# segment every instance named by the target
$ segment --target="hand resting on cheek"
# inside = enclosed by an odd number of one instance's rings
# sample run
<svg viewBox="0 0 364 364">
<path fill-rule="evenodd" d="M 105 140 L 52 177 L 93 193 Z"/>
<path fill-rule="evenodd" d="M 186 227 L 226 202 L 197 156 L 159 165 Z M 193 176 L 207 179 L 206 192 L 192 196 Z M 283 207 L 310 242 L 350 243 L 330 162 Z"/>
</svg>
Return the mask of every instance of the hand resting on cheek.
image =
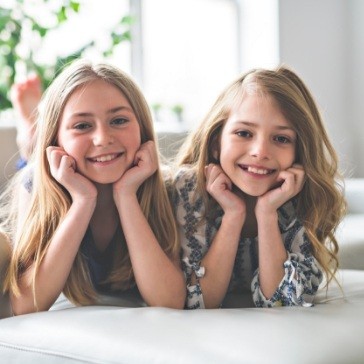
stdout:
<svg viewBox="0 0 364 364">
<path fill-rule="evenodd" d="M 67 189 L 71 196 L 74 202 L 77 198 L 88 199 L 94 199 L 97 195 L 97 190 L 94 184 L 88 179 L 77 172 L 77 167 L 74 158 L 67 154 L 62 147 L 51 146 L 46 148 L 47 158 L 49 163 L 51 175 L 52 175 L 54 179 Z"/>
<path fill-rule="evenodd" d="M 294 164 L 286 170 L 279 173 L 278 179 L 277 186 L 273 188 L 258 198 L 256 208 L 256 213 L 262 212 L 263 213 L 274 212 L 285 203 L 292 198 L 298 194 L 302 189 L 304 185 L 305 181 L 305 172 L 301 164 Z"/>
<path fill-rule="evenodd" d="M 141 145 L 138 151 L 136 152 L 133 165 L 127 170 L 119 180 L 114 183 L 113 187 L 114 195 L 131 194 L 135 194 L 144 181 L 154 174 L 157 169 L 158 165 L 158 159 L 156 150 L 155 145 L 153 141 L 147 141 Z"/>
</svg>

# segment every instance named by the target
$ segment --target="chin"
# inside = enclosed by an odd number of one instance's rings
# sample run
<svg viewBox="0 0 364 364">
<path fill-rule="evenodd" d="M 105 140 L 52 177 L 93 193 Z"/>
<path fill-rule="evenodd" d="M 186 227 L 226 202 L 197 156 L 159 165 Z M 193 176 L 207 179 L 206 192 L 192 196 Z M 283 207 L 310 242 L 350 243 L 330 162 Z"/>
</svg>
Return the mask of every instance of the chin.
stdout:
<svg viewBox="0 0 364 364">
<path fill-rule="evenodd" d="M 110 177 L 112 176 L 101 176 L 97 178 L 93 178 L 92 180 L 94 183 L 106 185 L 108 184 L 112 184 L 118 181 L 122 176 L 122 173 L 121 175 Z"/>
<path fill-rule="evenodd" d="M 247 196 L 248 195 L 252 197 L 259 197 L 265 194 L 267 191 L 262 192 L 246 190 L 242 192 L 244 192 Z"/>
<path fill-rule="evenodd" d="M 265 194 L 270 189 L 264 188 L 252 188 L 248 186 L 236 186 L 245 194 L 254 197 L 259 197 Z"/>
</svg>

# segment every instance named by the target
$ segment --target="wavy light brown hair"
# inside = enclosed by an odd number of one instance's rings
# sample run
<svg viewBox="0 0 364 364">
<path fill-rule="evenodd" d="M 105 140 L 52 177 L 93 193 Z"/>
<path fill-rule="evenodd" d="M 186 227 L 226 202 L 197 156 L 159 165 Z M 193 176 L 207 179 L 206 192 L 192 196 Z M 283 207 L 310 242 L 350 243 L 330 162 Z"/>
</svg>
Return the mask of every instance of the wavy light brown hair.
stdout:
<svg viewBox="0 0 364 364">
<path fill-rule="evenodd" d="M 54 234 L 70 207 L 72 202 L 69 194 L 51 175 L 45 148 L 57 144 L 57 137 L 61 115 L 68 100 L 74 91 L 96 80 L 102 80 L 118 88 L 129 102 L 139 123 L 142 143 L 152 139 L 158 148 L 153 126 L 151 114 L 147 103 L 141 91 L 131 77 L 117 68 L 107 64 L 93 64 L 84 60 L 78 60 L 67 67 L 53 82 L 46 91 L 41 102 L 37 124 L 37 136 L 35 149 L 29 164 L 33 181 L 31 195 L 31 201 L 25 221 L 19 227 L 18 220 L 19 210 L 18 189 L 23 187 L 27 172 L 27 168 L 14 177 L 2 198 L 1 228 L 8 234 L 13 246 L 13 252 L 6 281 L 5 289 L 16 295 L 19 294 L 18 282 L 25 269 L 34 263 L 33 292 L 35 293 L 35 277 Z M 172 258 L 178 257 L 179 249 L 177 231 L 172 208 L 159 166 L 157 171 L 145 181 L 138 191 L 138 198 L 141 208 L 164 252 Z M 92 303 L 97 297 L 91 281 L 88 267 L 84 257 L 78 252 L 63 292 L 74 303 L 80 305 Z M 130 257 L 122 233 L 121 243 L 114 255 L 113 269 L 108 279 L 112 289 L 127 289 L 135 284 Z"/>
<path fill-rule="evenodd" d="M 297 134 L 296 161 L 302 165 L 306 174 L 306 181 L 302 190 L 297 197 L 297 213 L 305 228 L 313 248 L 313 254 L 323 268 L 328 282 L 333 278 L 338 266 L 338 243 L 335 237 L 335 231 L 345 212 L 346 205 L 343 193 L 343 179 L 338 170 L 338 160 L 337 155 L 330 141 L 321 116 L 315 101 L 308 88 L 295 72 L 283 65 L 273 70 L 263 69 L 254 69 L 241 76 L 225 88 L 197 129 L 191 133 L 181 148 L 176 159 L 177 166 L 187 165 L 196 170 L 197 178 L 197 193 L 203 196 L 204 202 L 208 204 L 208 194 L 205 187 L 204 167 L 210 163 L 216 163 L 213 153 L 213 144 L 217 143 L 222 130 L 234 105 L 242 101 L 244 92 L 254 90 L 264 95 L 270 95 L 276 102 L 284 116 L 291 124 Z"/>
</svg>

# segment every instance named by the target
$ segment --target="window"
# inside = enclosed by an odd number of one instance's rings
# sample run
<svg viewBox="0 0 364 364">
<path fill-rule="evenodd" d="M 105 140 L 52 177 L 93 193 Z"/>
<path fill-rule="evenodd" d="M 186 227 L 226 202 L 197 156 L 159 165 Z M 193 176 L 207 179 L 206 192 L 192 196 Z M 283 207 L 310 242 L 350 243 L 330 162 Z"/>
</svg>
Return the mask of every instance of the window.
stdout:
<svg viewBox="0 0 364 364">
<path fill-rule="evenodd" d="M 142 25 L 143 89 L 152 106 L 159 105 L 160 109 L 157 117 L 156 128 L 191 128 L 208 109 L 221 89 L 234 78 L 239 69 L 239 57 L 240 49 L 238 28 L 239 10 L 237 2 L 229 0 L 143 0 L 142 5 Z M 183 109 L 183 119 L 184 125 L 179 125 L 172 108 L 176 105 L 181 105 Z"/>
<path fill-rule="evenodd" d="M 142 70 L 139 75 L 144 92 L 154 109 L 158 108 L 156 128 L 166 130 L 191 129 L 205 114 L 224 87 L 242 72 L 254 67 L 270 67 L 278 64 L 278 0 L 139 0 L 141 25 L 140 34 L 141 46 L 138 53 L 142 61 Z M 183 125 L 177 121 L 172 109 L 176 105 L 181 105 L 183 109 Z"/>
<path fill-rule="evenodd" d="M 71 14 L 68 21 L 55 31 L 50 32 L 34 54 L 36 62 L 52 64 L 58 55 L 62 56 L 78 50 L 81 46 L 91 41 L 95 41 L 95 47 L 83 55 L 95 60 L 102 59 L 102 50 L 108 47 L 110 40 L 110 31 L 124 15 L 131 15 L 136 19 L 131 28 L 132 42 L 123 42 L 115 48 L 114 54 L 108 60 L 132 75 L 140 85 L 155 115 L 156 130 L 176 130 L 191 129 L 205 114 L 223 88 L 240 73 L 254 67 L 276 65 L 278 58 L 278 0 L 102 0 L 78 0 L 81 4 L 80 13 Z M 47 22 L 43 9 L 34 5 L 41 0 L 29 0 L 29 11 L 43 21 Z M 24 76 L 25 70 L 19 66 L 19 76 Z M 29 45 L 38 40 L 29 38 Z M 182 122 L 177 118 L 182 112 Z M 58 0 L 52 0 L 47 4 L 52 4 Z M 4 0 L 11 3 L 16 0 Z M 26 44 L 24 50 L 26 55 Z"/>
</svg>

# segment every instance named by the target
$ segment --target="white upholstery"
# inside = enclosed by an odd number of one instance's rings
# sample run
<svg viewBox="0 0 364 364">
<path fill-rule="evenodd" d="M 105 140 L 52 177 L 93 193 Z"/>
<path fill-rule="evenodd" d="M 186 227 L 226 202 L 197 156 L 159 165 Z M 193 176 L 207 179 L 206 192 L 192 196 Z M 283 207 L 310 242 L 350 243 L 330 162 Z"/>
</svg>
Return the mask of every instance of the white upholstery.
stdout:
<svg viewBox="0 0 364 364">
<path fill-rule="evenodd" d="M 341 268 L 350 269 L 359 269 L 364 270 L 364 178 L 358 178 L 354 179 L 347 179 L 345 182 L 345 195 L 348 206 L 348 213 L 340 225 L 337 231 L 337 237 L 339 244 L 339 260 Z"/>
<path fill-rule="evenodd" d="M 320 290 L 315 299 L 315 306 L 311 308 L 287 307 L 266 309 L 256 308 L 235 308 L 187 311 L 145 307 L 140 297 L 128 295 L 117 297 L 102 297 L 98 305 L 86 307 L 74 307 L 62 296 L 49 312 L 45 312 L 0 319 L 0 363 L 129 363 L 189 363 L 193 364 L 216 363 L 329 363 L 335 364 L 364 362 L 363 328 L 364 324 L 364 180 L 348 180 L 346 192 L 349 205 L 349 211 L 338 231 L 341 267 L 338 276 L 343 292 L 333 281 L 328 292 Z M 176 151 L 168 144 L 171 137 L 178 143 L 178 135 L 160 136 L 162 152 L 169 158 Z M 246 306 L 252 303 L 249 296 L 230 296 L 226 300 L 228 307 Z M 10 316 L 7 298 L 0 295 L 0 317 Z M 0 272 L 5 263 L 0 247 Z M 3 146 L 5 136 L 0 128 L 0 145 Z M 1 159 L 0 171 L 4 170 L 5 160 Z M 13 155 L 13 150 L 5 155 Z"/>
<path fill-rule="evenodd" d="M 216 363 L 362 363 L 364 356 L 362 329 L 364 324 L 364 271 L 353 271 L 347 270 L 342 272 L 347 297 L 344 301 L 339 290 L 335 288 L 327 296 L 322 291 L 317 298 L 318 303 L 312 308 L 295 307 L 266 309 L 254 308 L 183 311 L 160 308 L 126 308 L 102 306 L 64 309 L 3 319 L 0 324 L 0 357 L 4 363 L 86 363 L 189 363 L 193 364 Z"/>
</svg>

